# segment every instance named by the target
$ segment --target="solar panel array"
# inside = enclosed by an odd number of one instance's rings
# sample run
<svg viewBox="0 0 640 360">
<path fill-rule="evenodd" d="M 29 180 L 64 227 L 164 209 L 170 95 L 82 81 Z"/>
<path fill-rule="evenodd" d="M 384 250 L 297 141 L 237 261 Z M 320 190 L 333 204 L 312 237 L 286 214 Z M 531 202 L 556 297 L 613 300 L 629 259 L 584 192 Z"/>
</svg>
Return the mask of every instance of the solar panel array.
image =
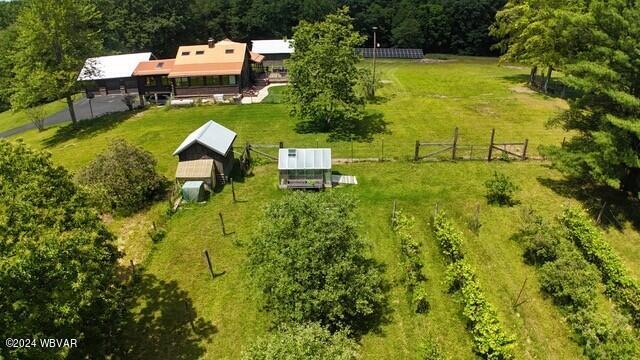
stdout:
<svg viewBox="0 0 640 360">
<path fill-rule="evenodd" d="M 376 58 L 386 58 L 409 59 L 421 59 L 425 56 L 422 49 L 400 48 L 376 48 Z M 372 58 L 374 49 L 372 48 L 357 48 L 356 51 L 361 54 L 362 54 L 364 58 Z"/>
</svg>

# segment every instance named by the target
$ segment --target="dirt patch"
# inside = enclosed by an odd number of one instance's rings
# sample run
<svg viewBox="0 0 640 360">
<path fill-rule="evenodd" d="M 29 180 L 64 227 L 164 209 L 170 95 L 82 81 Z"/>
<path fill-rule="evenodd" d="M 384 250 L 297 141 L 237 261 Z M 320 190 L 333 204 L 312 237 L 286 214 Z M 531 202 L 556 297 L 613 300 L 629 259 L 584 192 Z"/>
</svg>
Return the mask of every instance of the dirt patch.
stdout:
<svg viewBox="0 0 640 360">
<path fill-rule="evenodd" d="M 508 69 L 521 70 L 528 70 L 528 68 L 526 67 L 520 66 L 508 65 L 504 65 L 503 67 Z"/>
<path fill-rule="evenodd" d="M 532 94 L 536 93 L 536 92 L 528 87 L 524 86 L 514 86 L 516 87 L 512 87 L 510 90 L 516 93 L 523 94 Z"/>
</svg>

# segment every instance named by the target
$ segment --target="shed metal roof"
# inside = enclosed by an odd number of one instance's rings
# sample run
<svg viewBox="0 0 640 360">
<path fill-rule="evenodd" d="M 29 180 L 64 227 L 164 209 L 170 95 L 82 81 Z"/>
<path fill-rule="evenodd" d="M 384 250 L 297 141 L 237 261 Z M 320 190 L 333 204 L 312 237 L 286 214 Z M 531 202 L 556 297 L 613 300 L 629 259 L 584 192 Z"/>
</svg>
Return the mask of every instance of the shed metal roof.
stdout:
<svg viewBox="0 0 640 360">
<path fill-rule="evenodd" d="M 331 149 L 327 148 L 311 149 L 285 149 L 279 149 L 278 168 L 280 170 L 331 170 Z"/>
<path fill-rule="evenodd" d="M 189 134 L 176 150 L 174 151 L 173 155 L 177 155 L 192 145 L 198 143 L 210 149 L 223 156 L 227 154 L 237 135 L 236 133 L 217 123 L 211 120 L 209 121 L 196 130 Z"/>
<path fill-rule="evenodd" d="M 87 59 L 77 79 L 78 80 L 100 80 L 131 77 L 134 71 L 140 62 L 151 60 L 152 52 L 146 52 L 144 53 L 138 53 L 106 56 L 91 58 Z"/>
<path fill-rule="evenodd" d="M 284 40 L 281 39 L 277 40 L 252 40 L 252 51 L 265 55 L 266 54 L 290 54 L 294 52 L 293 43 L 289 40 Z"/>
</svg>

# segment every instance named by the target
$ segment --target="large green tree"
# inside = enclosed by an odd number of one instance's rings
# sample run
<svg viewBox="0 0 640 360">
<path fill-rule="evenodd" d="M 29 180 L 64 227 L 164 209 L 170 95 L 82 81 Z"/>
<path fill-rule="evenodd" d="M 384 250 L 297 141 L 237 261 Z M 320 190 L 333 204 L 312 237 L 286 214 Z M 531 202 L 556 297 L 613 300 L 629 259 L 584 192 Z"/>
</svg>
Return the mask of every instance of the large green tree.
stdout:
<svg viewBox="0 0 640 360">
<path fill-rule="evenodd" d="M 0 140 L 0 334 L 1 338 L 58 339 L 77 339 L 77 348 L 46 349 L 41 347 L 16 349 L 0 346 L 0 358 L 63 358 L 68 350 L 77 357 L 102 358 L 115 348 L 115 337 L 120 331 L 124 291 L 120 281 L 117 263 L 120 254 L 115 245 L 115 238 L 105 227 L 95 211 L 88 206 L 85 197 L 76 187 L 65 169 L 53 165 L 48 154 L 35 152 L 22 143 L 14 144 Z"/>
<path fill-rule="evenodd" d="M 544 68 L 547 72 L 541 88 L 547 93 L 553 71 L 560 69 L 573 60 L 578 51 L 588 45 L 590 41 L 588 34 L 584 32 L 588 27 L 587 4 L 590 0 L 573 0 L 565 1 L 543 0 L 509 0 L 503 9 L 497 12 L 495 24 L 491 27 L 491 33 L 501 41 L 495 46 L 503 52 L 500 60 L 532 65 L 530 84 L 534 86 L 538 68 Z"/>
<path fill-rule="evenodd" d="M 353 51 L 364 42 L 364 37 L 355 31 L 347 8 L 343 8 L 336 13 L 329 15 L 322 21 L 314 23 L 303 21 L 294 30 L 293 42 L 296 50 L 288 62 L 290 85 L 290 99 L 293 114 L 316 130 L 329 131 L 347 127 L 351 124 L 362 120 L 364 99 L 356 93 L 355 86 L 360 76 L 358 65 L 361 57 Z"/>
<path fill-rule="evenodd" d="M 381 273 L 375 264 L 365 256 L 365 244 L 358 235 L 354 214 L 355 200 L 351 197 L 335 192 L 314 194 L 296 193 L 287 194 L 283 199 L 273 202 L 265 209 L 259 232 L 249 246 L 249 259 L 252 275 L 263 294 L 266 308 L 281 322 L 318 322 L 332 330 L 348 327 L 356 331 L 365 331 L 380 318 L 385 300 Z"/>
<path fill-rule="evenodd" d="M 76 122 L 72 96 L 78 89 L 77 76 L 86 59 L 92 55 L 101 54 L 101 33 L 94 27 L 94 23 L 99 17 L 99 13 L 91 2 L 84 0 L 28 0 L 24 5 L 15 23 L 17 36 L 11 50 L 11 59 L 13 67 L 13 79 L 11 87 L 11 104 L 14 109 L 26 109 L 39 104 L 46 100 L 66 99 L 72 121 Z"/>
<path fill-rule="evenodd" d="M 565 67 L 565 83 L 577 92 L 576 98 L 570 101 L 570 109 L 562 114 L 553 122 L 576 134 L 565 146 L 548 148 L 547 153 L 552 157 L 555 166 L 573 177 L 592 180 L 604 184 L 618 184 L 621 189 L 637 196 L 640 189 L 640 5 L 637 1 L 617 0 L 592 0 L 589 9 L 589 27 L 578 36 L 591 40 L 589 46 L 574 56 L 575 61 Z"/>
</svg>

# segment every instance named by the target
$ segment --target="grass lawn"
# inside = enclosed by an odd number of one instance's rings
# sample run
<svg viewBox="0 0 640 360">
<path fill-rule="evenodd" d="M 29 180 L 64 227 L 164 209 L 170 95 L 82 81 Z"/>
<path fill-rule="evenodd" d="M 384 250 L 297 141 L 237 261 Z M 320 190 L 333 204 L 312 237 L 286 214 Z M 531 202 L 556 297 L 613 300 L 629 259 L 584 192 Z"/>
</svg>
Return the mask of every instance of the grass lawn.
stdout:
<svg viewBox="0 0 640 360">
<path fill-rule="evenodd" d="M 530 93 L 521 86 L 529 69 L 497 66 L 494 59 L 455 58 L 449 62 L 378 61 L 383 87 L 378 91 L 379 101 L 368 108 L 383 115 L 390 133 L 376 135 L 372 143 L 353 143 L 354 157 L 379 157 L 384 140 L 384 156 L 396 158 L 391 162 L 339 165 L 334 170 L 358 177 L 359 185 L 335 190 L 351 192 L 359 199 L 360 231 L 370 245 L 370 255 L 385 265 L 385 274 L 391 285 L 388 295 L 391 310 L 385 323 L 361 339 L 363 359 L 411 358 L 426 335 L 434 338 L 452 359 L 474 358 L 459 304 L 443 287 L 445 265 L 427 224 L 436 203 L 449 213 L 465 234 L 465 253 L 474 267 L 488 300 L 494 305 L 505 328 L 517 338 L 517 358 L 582 358 L 581 350 L 571 339 L 571 334 L 556 307 L 540 293 L 535 269 L 523 263 L 519 245 L 512 240 L 523 206 L 530 206 L 550 216 L 560 213 L 562 205 L 582 202 L 570 192 L 551 185 L 563 182 L 562 177 L 542 162 L 471 162 L 415 163 L 404 160 L 412 157 L 415 140 L 449 140 L 454 127 L 460 127 L 460 144 L 488 144 L 490 128 L 496 128 L 497 141 L 518 141 L 529 138 L 533 154 L 539 144 L 558 144 L 566 134 L 559 129 L 545 129 L 544 122 L 567 105 L 561 100 Z M 148 278 L 141 287 L 140 321 L 130 329 L 134 342 L 144 343 L 153 338 L 153 352 L 142 346 L 132 353 L 134 358 L 237 358 L 250 341 L 271 329 L 269 314 L 260 310 L 259 297 L 243 267 L 245 255 L 244 245 L 251 237 L 267 201 L 280 197 L 275 165 L 261 165 L 249 176 L 236 182 L 236 191 L 241 202 L 233 203 L 229 186 L 206 203 L 186 206 L 166 222 L 167 237 L 154 245 L 146 234 L 152 221 L 160 219 L 167 205 L 161 202 L 134 217 L 107 219 L 108 226 L 119 236 L 119 245 L 136 264 L 142 263 Z M 171 154 L 187 134 L 211 118 L 238 132 L 236 151 L 246 142 L 271 144 L 283 141 L 286 146 L 331 146 L 335 157 L 351 157 L 351 143 L 326 143 L 326 134 L 297 134 L 294 119 L 289 118 L 287 105 L 278 103 L 284 89 L 276 88 L 268 103 L 243 106 L 223 105 L 182 108 L 153 108 L 139 113 L 114 115 L 82 124 L 79 130 L 63 127 L 28 132 L 18 136 L 31 145 L 51 151 L 54 161 L 73 171 L 86 164 L 114 138 L 124 138 L 147 149 L 157 158 L 159 171 L 172 179 L 177 161 Z M 388 226 L 393 201 L 397 199 L 399 208 L 416 219 L 415 238 L 421 241 L 431 311 L 425 315 L 414 315 L 409 308 L 403 285 L 399 283 L 399 244 Z M 485 204 L 483 183 L 496 168 L 512 177 L 523 190 L 518 195 L 521 205 L 511 208 L 490 207 Z M 608 227 L 606 236 L 637 280 L 640 275 L 640 237 L 635 227 L 621 217 L 622 228 Z M 466 230 L 466 222 L 480 203 L 482 228 L 478 237 Z M 206 249 L 210 252 L 215 272 L 224 273 L 211 280 L 201 253 Z M 526 278 L 526 303 L 514 309 L 512 305 Z M 234 234 L 222 236 L 217 213 L 223 212 L 227 230 Z M 601 296 L 602 312 L 607 312 L 607 301 Z M 189 317 L 197 331 L 190 330 Z"/>
<path fill-rule="evenodd" d="M 25 111 L 21 111 L 15 112 L 11 110 L 8 110 L 0 113 L 0 132 L 21 126 L 27 124 L 31 121 Z M 66 108 L 67 106 L 65 99 L 61 99 L 39 106 L 44 112 L 46 117 L 52 115 Z M 74 100 L 79 99 L 82 95 L 78 94 L 73 96 Z"/>
</svg>

